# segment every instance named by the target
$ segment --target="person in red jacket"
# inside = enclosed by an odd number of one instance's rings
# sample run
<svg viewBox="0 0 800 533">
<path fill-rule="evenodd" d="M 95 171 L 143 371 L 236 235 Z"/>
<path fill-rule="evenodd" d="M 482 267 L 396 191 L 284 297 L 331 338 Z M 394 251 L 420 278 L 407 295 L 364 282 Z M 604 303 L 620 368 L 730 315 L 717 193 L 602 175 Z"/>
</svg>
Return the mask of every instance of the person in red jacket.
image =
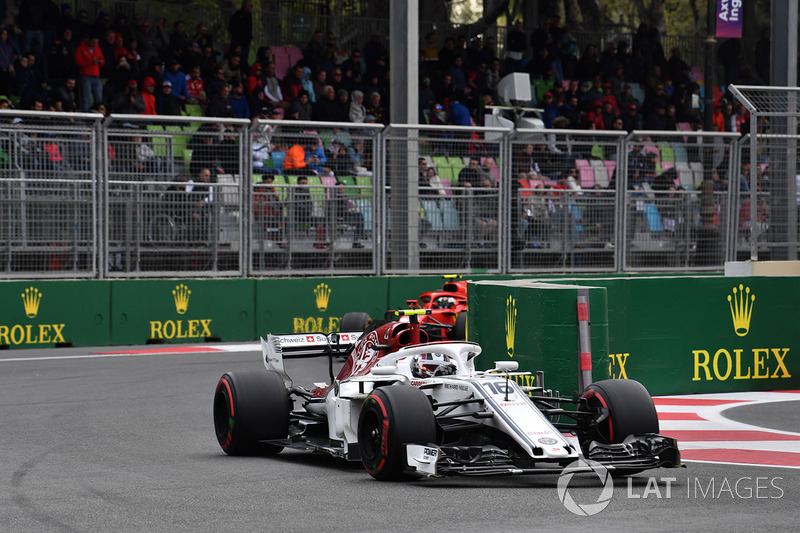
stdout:
<svg viewBox="0 0 800 533">
<path fill-rule="evenodd" d="M 89 111 L 92 96 L 95 104 L 101 103 L 103 98 L 103 91 L 102 84 L 100 80 L 100 69 L 105 63 L 105 59 L 99 47 L 99 39 L 95 36 L 87 36 L 75 51 L 75 62 L 78 69 L 81 94 L 81 111 L 85 113 Z"/>
<path fill-rule="evenodd" d="M 147 77 L 143 80 L 141 92 L 145 105 L 145 109 L 141 114 L 150 115 L 156 115 L 155 96 L 155 80 L 151 77 Z"/>
</svg>

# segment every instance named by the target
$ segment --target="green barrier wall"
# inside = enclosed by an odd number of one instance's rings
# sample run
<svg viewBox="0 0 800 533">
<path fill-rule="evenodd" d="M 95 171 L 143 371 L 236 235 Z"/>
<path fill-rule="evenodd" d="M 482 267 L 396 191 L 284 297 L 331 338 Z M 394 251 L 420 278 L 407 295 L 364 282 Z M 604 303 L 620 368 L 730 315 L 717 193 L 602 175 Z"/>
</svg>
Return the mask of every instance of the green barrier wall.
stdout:
<svg viewBox="0 0 800 533">
<path fill-rule="evenodd" d="M 44 347 L 69 344 L 104 346 L 110 343 L 110 328 L 109 321 L 110 283 L 106 281 L 32 281 L 0 283 L 0 347 L 25 348 Z"/>
<path fill-rule="evenodd" d="M 248 341 L 271 332 L 328 332 L 337 328 L 340 316 L 349 311 L 366 311 L 374 318 L 382 318 L 387 308 L 401 307 L 418 293 L 442 287 L 441 277 L 276 279 L 250 280 L 11 281 L 0 283 L 0 347 L 23 348 L 71 344 L 82 346 L 140 344 L 152 339 L 165 342 L 201 342 L 205 340 Z M 594 379 L 608 376 L 641 380 L 653 394 L 800 389 L 800 277 L 616 277 L 604 278 L 542 279 L 544 283 L 569 283 L 607 289 L 603 296 L 591 290 Z M 574 296 L 567 296 L 563 302 L 541 289 L 535 299 L 517 293 L 516 354 L 525 370 L 546 370 L 546 386 L 567 393 L 575 388 L 572 374 L 561 383 L 559 375 L 575 369 L 577 348 Z M 480 364 L 488 368 L 494 360 L 508 358 L 505 340 L 504 307 L 508 294 L 501 287 L 486 288 L 486 295 L 470 293 L 470 336 L 485 346 Z M 603 316 L 598 298 L 606 298 L 608 314 Z M 519 280 L 518 292 L 532 282 Z M 597 337 L 607 322 L 606 339 Z M 474 319 L 493 324 L 481 327 Z M 551 362 L 563 357 L 566 363 Z"/>
<path fill-rule="evenodd" d="M 609 335 L 608 370 L 612 377 L 636 379 L 644 384 L 653 395 L 730 391 L 800 389 L 800 278 L 788 277 L 680 277 L 676 278 L 632 278 L 572 280 L 576 283 L 608 287 Z"/>
<path fill-rule="evenodd" d="M 228 341 L 249 340 L 255 337 L 254 323 L 255 281 L 243 279 L 219 280 L 152 280 L 116 281 L 111 284 L 111 337 L 113 345 L 141 344 L 149 341 L 183 343 L 215 339 Z"/>
<path fill-rule="evenodd" d="M 578 319 L 577 306 L 578 286 L 539 283 L 526 281 L 489 281 L 470 283 L 468 287 L 469 314 L 468 319 L 468 338 L 479 343 L 483 350 L 476 363 L 476 368 L 492 368 L 497 360 L 517 360 L 521 371 L 544 371 L 544 386 L 569 397 L 578 388 Z M 589 299 L 593 372 L 594 381 L 607 378 L 608 324 L 606 289 L 588 287 Z M 519 376 L 522 385 L 532 385 L 533 376 Z"/>
</svg>

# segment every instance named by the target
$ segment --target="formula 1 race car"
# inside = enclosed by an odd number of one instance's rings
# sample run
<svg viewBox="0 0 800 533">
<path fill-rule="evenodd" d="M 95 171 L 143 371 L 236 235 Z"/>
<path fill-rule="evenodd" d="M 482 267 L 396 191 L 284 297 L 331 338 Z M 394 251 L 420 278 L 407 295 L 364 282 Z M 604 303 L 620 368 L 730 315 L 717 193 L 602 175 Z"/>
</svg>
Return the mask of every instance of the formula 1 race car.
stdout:
<svg viewBox="0 0 800 533">
<path fill-rule="evenodd" d="M 326 453 L 352 461 L 360 460 L 372 476 L 383 481 L 423 476 L 556 473 L 582 456 L 605 466 L 611 473 L 629 474 L 652 468 L 680 466 L 680 455 L 676 440 L 658 434 L 659 426 L 653 402 L 645 387 L 633 380 L 606 380 L 591 384 L 579 398 L 569 399 L 546 395 L 539 376 L 537 387 L 521 388 L 512 378 L 518 374 L 516 361 L 499 361 L 491 371 L 476 371 L 474 362 L 482 347 L 467 341 L 429 342 L 417 319 L 430 310 L 397 311 L 411 320 L 384 324 L 364 332 L 321 334 L 271 335 L 261 341 L 266 370 L 224 373 L 217 385 L 213 406 L 215 432 L 221 448 L 229 455 L 276 454 L 286 447 Z M 327 354 L 332 383 L 309 391 L 295 385 L 284 369 L 284 356 Z M 333 378 L 333 357 L 347 354 L 342 370 Z M 568 431 L 577 437 L 578 447 L 564 435 Z M 560 408 L 561 403 L 574 403 L 576 410 Z"/>
<path fill-rule="evenodd" d="M 430 340 L 466 340 L 467 314 L 467 281 L 461 281 L 458 275 L 445 275 L 446 281 L 440 290 L 425 292 L 420 294 L 417 300 L 406 300 L 406 307 L 413 309 L 429 309 L 431 313 L 419 316 L 419 322 L 421 326 L 427 333 Z M 343 315 L 340 324 L 340 331 L 362 331 L 372 323 L 372 318 L 365 312 L 350 312 Z M 385 317 L 390 320 L 395 319 L 393 310 L 388 310 Z M 407 322 L 409 318 L 403 317 L 401 321 Z"/>
</svg>

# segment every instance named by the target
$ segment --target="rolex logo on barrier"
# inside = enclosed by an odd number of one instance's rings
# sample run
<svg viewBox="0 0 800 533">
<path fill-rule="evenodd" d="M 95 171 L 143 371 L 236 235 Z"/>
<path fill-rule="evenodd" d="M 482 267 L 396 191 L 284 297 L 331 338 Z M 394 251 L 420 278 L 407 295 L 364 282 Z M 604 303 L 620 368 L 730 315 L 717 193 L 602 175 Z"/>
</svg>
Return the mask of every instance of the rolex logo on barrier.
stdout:
<svg viewBox="0 0 800 533">
<path fill-rule="evenodd" d="M 36 287 L 30 287 L 25 289 L 25 290 L 21 295 L 23 302 L 26 315 L 29 318 L 33 318 L 37 316 L 42 295 Z"/>
<path fill-rule="evenodd" d="M 324 312 L 327 310 L 329 299 L 331 295 L 332 291 L 327 284 L 321 283 L 314 289 L 315 301 L 317 307 L 320 312 Z"/>
<path fill-rule="evenodd" d="M 10 346 L 65 343 L 64 331 L 65 323 L 55 324 L 28 323 L 26 324 L 0 324 L 0 345 Z M 24 312 L 28 319 L 33 319 L 38 316 L 43 295 L 36 287 L 30 286 L 21 293 Z"/>
<path fill-rule="evenodd" d="M 506 338 L 507 352 L 510 358 L 514 356 L 515 332 L 517 311 L 515 305 L 515 299 L 511 296 L 509 296 L 506 303 L 506 313 L 505 322 Z"/>
<path fill-rule="evenodd" d="M 188 309 L 189 299 L 191 291 L 188 287 L 183 284 L 179 284 L 172 292 L 177 313 L 180 314 L 185 314 Z"/>
<path fill-rule="evenodd" d="M 792 362 L 786 360 L 790 353 L 791 348 L 785 345 L 776 347 L 752 344 L 763 340 L 757 335 L 750 338 L 748 343 L 737 346 L 735 342 L 723 347 L 706 347 L 691 350 L 693 362 L 693 381 L 717 381 L 721 382 L 743 380 L 791 379 L 792 375 L 789 369 L 792 368 Z M 739 337 L 745 337 L 749 334 L 755 297 L 750 287 L 739 284 L 727 297 L 735 334 Z"/>
<path fill-rule="evenodd" d="M 211 329 L 212 318 L 200 318 L 199 319 L 155 320 L 150 320 L 150 339 L 159 339 L 172 340 L 206 338 L 213 337 Z M 192 292 L 185 284 L 180 283 L 172 291 L 173 301 L 177 315 L 185 315 L 188 310 L 190 297 Z"/>
<path fill-rule="evenodd" d="M 293 333 L 328 333 L 338 331 L 340 320 L 340 316 L 308 316 L 304 317 L 293 317 Z M 333 291 L 326 283 L 319 283 L 313 290 L 315 305 L 320 313 L 324 313 L 328 310 L 331 295 Z"/>
<path fill-rule="evenodd" d="M 735 286 L 732 290 L 733 294 L 727 296 L 733 321 L 733 325 L 736 335 L 742 337 L 746 336 L 749 331 L 750 324 L 755 297 L 755 295 L 751 293 L 751 289 L 740 284 L 737 289 Z"/>
</svg>

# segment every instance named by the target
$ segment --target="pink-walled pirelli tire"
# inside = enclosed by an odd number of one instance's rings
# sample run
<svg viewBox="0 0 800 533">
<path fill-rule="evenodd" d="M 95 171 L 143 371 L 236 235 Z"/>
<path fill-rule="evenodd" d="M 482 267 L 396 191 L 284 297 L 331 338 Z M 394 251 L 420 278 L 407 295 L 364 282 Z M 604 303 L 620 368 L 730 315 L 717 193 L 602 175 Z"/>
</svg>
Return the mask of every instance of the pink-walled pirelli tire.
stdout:
<svg viewBox="0 0 800 533">
<path fill-rule="evenodd" d="M 599 436 L 607 443 L 621 443 L 627 436 L 659 432 L 659 424 L 655 407 L 651 396 L 642 384 L 635 380 L 621 379 L 610 379 L 596 382 L 589 385 L 582 396 L 587 408 L 600 414 L 603 408 L 608 408 L 608 417 L 598 422 Z"/>
<path fill-rule="evenodd" d="M 282 450 L 282 446 L 261 442 L 265 440 L 288 438 L 290 404 L 289 397 L 282 378 L 274 371 L 259 370 L 246 372 L 224 373 L 217 384 L 213 405 L 213 416 L 216 436 L 223 451 L 229 455 L 270 455 L 278 453 Z"/>
<path fill-rule="evenodd" d="M 362 463 L 369 474 L 379 480 L 400 480 L 405 478 L 404 468 L 406 467 L 405 444 L 430 444 L 436 441 L 436 422 L 429 399 L 420 389 L 406 385 L 394 385 L 376 389 L 368 397 L 362 407 L 358 423 L 358 443 Z"/>
</svg>

